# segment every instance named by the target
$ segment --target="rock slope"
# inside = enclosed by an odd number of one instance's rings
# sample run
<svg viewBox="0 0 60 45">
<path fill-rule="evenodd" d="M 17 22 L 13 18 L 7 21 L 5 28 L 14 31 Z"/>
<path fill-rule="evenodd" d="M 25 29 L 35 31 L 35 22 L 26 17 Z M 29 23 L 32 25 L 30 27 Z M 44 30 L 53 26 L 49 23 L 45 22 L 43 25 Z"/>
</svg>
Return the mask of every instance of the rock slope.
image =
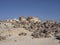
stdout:
<svg viewBox="0 0 60 45">
<path fill-rule="evenodd" d="M 27 35 L 28 32 L 30 37 L 31 36 L 33 38 L 50 38 L 54 37 L 59 40 L 60 40 L 60 23 L 57 22 L 52 20 L 44 21 L 39 20 L 38 18 L 29 16 L 30 17 L 24 18 L 26 17 L 22 16 L 20 17 L 18 18 L 20 19 L 12 19 L 8 20 L 0 21 L 0 40 L 4 40 L 9 39 L 13 37 L 17 37 L 22 35 L 25 36 Z M 23 32 L 23 30 L 24 30 L 24 31 Z"/>
</svg>

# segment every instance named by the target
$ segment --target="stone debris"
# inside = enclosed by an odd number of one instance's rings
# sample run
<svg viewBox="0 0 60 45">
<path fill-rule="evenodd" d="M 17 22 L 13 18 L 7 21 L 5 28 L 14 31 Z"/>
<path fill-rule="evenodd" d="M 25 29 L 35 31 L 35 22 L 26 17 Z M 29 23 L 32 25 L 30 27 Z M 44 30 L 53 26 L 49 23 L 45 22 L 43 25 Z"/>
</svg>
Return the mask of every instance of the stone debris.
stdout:
<svg viewBox="0 0 60 45">
<path fill-rule="evenodd" d="M 19 19 L 13 19 L 4 21 L 0 21 L 0 30 L 3 28 L 5 29 L 5 28 L 9 29 L 14 28 L 24 28 L 29 31 L 32 32 L 31 36 L 33 36 L 35 38 L 48 38 L 52 36 L 59 38 L 60 41 L 60 35 L 57 36 L 58 33 L 60 33 L 60 23 L 57 22 L 52 20 L 44 21 L 44 22 L 35 17 L 32 17 L 30 16 L 26 18 L 24 16 L 20 16 L 22 17 L 19 17 Z M 26 33 L 20 33 L 19 36 L 22 35 L 26 35 Z M 0 32 L 1 32 L 2 31 L 0 31 Z M 0 38 L 1 38 L 1 37 L 0 36 Z"/>
</svg>

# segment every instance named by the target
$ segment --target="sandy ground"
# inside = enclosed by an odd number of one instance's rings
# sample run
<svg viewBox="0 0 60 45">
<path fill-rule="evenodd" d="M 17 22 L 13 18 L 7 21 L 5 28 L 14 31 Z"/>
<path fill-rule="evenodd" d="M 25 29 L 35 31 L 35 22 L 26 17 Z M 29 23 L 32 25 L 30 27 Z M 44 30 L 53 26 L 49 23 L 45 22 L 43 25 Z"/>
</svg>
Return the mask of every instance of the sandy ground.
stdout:
<svg viewBox="0 0 60 45">
<path fill-rule="evenodd" d="M 13 35 L 5 40 L 1 41 L 0 40 L 0 45 L 60 45 L 58 42 L 59 42 L 59 41 L 53 38 L 35 38 L 31 39 L 33 38 L 29 35 L 33 32 L 30 32 L 26 30 L 18 28 L 19 29 L 11 29 L 14 30 L 9 33 L 5 32 L 3 32 L 5 33 L 1 35 L 6 35 L 10 34 Z M 28 34 L 25 36 L 21 35 L 23 36 L 19 36 L 17 35 L 21 32 L 24 32 Z"/>
</svg>

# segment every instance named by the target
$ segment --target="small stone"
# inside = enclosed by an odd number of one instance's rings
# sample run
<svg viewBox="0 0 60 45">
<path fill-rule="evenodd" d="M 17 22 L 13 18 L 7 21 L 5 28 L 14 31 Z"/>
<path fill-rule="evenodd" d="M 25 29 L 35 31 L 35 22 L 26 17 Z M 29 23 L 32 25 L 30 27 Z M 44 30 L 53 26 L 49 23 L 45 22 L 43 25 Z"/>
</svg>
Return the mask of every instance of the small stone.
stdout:
<svg viewBox="0 0 60 45">
<path fill-rule="evenodd" d="M 17 40 L 13 40 L 16 42 L 17 42 Z"/>
<path fill-rule="evenodd" d="M 26 36 L 28 34 L 26 33 L 22 33 L 24 32 L 18 34 L 19 36 L 23 35 Z"/>
<path fill-rule="evenodd" d="M 0 42 L 2 40 L 6 40 L 6 37 L 2 36 L 0 36 Z"/>
</svg>

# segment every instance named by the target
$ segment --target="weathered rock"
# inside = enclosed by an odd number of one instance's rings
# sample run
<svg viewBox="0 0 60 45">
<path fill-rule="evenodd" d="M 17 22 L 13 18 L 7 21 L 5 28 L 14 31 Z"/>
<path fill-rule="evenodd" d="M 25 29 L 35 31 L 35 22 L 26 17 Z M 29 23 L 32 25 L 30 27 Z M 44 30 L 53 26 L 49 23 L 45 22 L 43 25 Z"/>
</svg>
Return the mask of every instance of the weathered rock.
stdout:
<svg viewBox="0 0 60 45">
<path fill-rule="evenodd" d="M 31 35 L 36 38 L 39 38 L 44 37 L 42 38 L 52 37 L 49 35 L 60 37 L 56 35 L 59 33 L 60 33 L 60 23 L 56 23 L 58 22 L 52 20 L 44 21 L 44 22 L 35 17 L 32 17 L 30 16 L 26 18 L 24 16 L 20 16 L 22 17 L 19 17 L 19 21 L 18 19 L 7 20 L 7 22 L 5 21 L 0 21 L 0 29 L 4 28 L 4 30 L 7 26 L 7 30 L 9 28 L 10 30 L 10 27 L 15 28 L 24 28 L 29 31 L 33 33 Z M 26 35 L 24 33 L 20 33 L 22 34 L 18 34 L 21 35 Z M 0 32 L 1 32 L 1 31 L 0 30 Z"/>
<path fill-rule="evenodd" d="M 6 40 L 6 37 L 2 36 L 0 36 L 0 41 L 5 40 Z"/>
<path fill-rule="evenodd" d="M 26 21 L 26 18 L 24 16 L 20 16 L 22 17 L 19 17 L 19 20 L 22 22 Z"/>
<path fill-rule="evenodd" d="M 24 32 L 18 34 L 20 37 L 21 35 L 26 36 L 28 34 L 26 33 L 22 33 Z"/>
</svg>

